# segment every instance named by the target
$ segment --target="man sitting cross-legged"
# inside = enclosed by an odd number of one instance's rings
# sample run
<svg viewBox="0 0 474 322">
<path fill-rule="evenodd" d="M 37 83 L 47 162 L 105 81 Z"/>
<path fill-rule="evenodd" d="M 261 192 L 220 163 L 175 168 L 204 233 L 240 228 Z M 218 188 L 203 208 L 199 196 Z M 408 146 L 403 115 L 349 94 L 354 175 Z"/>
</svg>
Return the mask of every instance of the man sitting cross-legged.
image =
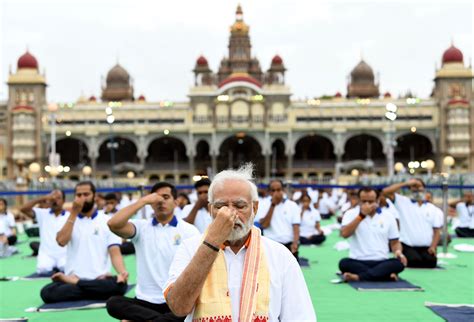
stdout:
<svg viewBox="0 0 474 322">
<path fill-rule="evenodd" d="M 339 267 L 342 273 L 345 281 L 373 281 L 398 280 L 398 274 L 403 271 L 407 263 L 406 259 L 402 253 L 402 246 L 398 239 L 399 235 L 396 221 L 392 214 L 383 208 L 378 208 L 377 201 L 379 193 L 374 188 L 364 187 L 359 190 L 358 195 L 360 200 L 359 207 L 354 208 L 346 212 L 342 221 L 341 235 L 345 238 L 349 238 L 350 247 L 349 258 L 342 259 L 339 263 Z M 397 258 L 389 259 L 389 243 L 392 250 Z"/>
<path fill-rule="evenodd" d="M 126 293 L 128 273 L 125 268 L 120 250 L 121 239 L 112 233 L 107 225 L 109 217 L 98 213 L 94 205 L 95 186 L 90 182 L 81 182 L 76 185 L 74 193 L 75 197 L 69 217 L 61 230 L 57 233 L 56 240 L 60 246 L 67 246 L 65 273 L 58 272 L 52 276 L 53 283 L 44 286 L 41 292 L 41 297 L 45 303 L 80 300 L 104 300 L 114 295 L 122 295 Z M 110 276 L 110 261 L 119 275 L 117 276 Z"/>
<path fill-rule="evenodd" d="M 49 194 L 30 201 L 23 205 L 19 210 L 27 216 L 36 219 L 38 223 L 40 236 L 40 242 L 31 242 L 30 246 L 37 255 L 37 274 L 45 274 L 54 271 L 64 271 L 64 267 L 66 262 L 66 248 L 58 245 L 56 241 L 56 236 L 58 232 L 64 225 L 68 219 L 69 212 L 63 209 L 65 198 L 65 192 L 58 190 L 54 190 Z M 46 200 L 51 208 L 39 208 L 34 206 Z"/>
<path fill-rule="evenodd" d="M 108 300 L 107 305 L 108 313 L 115 318 L 136 321 L 183 321 L 185 318 L 180 318 L 171 313 L 163 295 L 164 285 L 168 279 L 168 271 L 177 249 L 182 241 L 190 237 L 199 235 L 198 228 L 178 218 L 173 214 L 176 206 L 177 190 L 172 184 L 165 182 L 159 182 L 152 187 L 150 194 L 143 197 L 139 200 L 117 212 L 108 224 L 113 232 L 123 238 L 130 238 L 136 249 L 137 273 L 138 282 L 136 292 L 136 298 L 129 298 L 121 296 L 115 296 Z M 154 212 L 153 219 L 139 219 L 130 221 L 131 217 L 146 205 L 150 205 Z"/>
</svg>

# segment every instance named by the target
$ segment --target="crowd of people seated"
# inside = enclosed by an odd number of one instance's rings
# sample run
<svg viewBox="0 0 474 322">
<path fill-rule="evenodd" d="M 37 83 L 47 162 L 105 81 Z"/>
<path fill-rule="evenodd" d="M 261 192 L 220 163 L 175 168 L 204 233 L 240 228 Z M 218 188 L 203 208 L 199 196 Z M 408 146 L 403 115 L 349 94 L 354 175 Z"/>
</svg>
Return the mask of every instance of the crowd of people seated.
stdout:
<svg viewBox="0 0 474 322">
<path fill-rule="evenodd" d="M 51 275 L 52 281 L 41 289 L 40 294 L 45 303 L 87 299 L 107 300 L 107 313 L 121 321 L 207 321 L 217 317 L 227 317 L 227 321 L 239 321 L 239 317 L 258 317 L 261 322 L 286 317 L 301 321 L 315 321 L 316 317 L 300 267 L 299 249 L 301 245 L 324 247 L 328 231 L 325 226 L 337 227 L 349 244 L 349 254 L 338 263 L 344 281 L 395 281 L 406 267 L 433 268 L 437 267 L 437 247 L 440 241 L 444 217 L 442 210 L 433 203 L 432 196 L 421 179 L 413 179 L 388 186 L 381 190 L 370 187 L 362 187 L 356 190 L 307 188 L 290 191 L 281 180 L 270 180 L 267 189 L 257 189 L 250 164 L 237 170 L 225 170 L 215 176 L 212 182 L 206 178 L 196 182 L 192 192 L 179 192 L 170 182 L 157 182 L 148 193 L 138 198 L 117 193 L 99 194 L 91 181 L 78 182 L 71 197 L 59 189 L 19 206 L 20 215 L 34 220 L 39 231 L 39 242 L 31 242 L 30 246 L 37 259 L 36 273 Z M 474 237 L 474 200 L 472 192 L 466 190 L 463 199 L 450 203 L 458 215 L 452 222 L 457 224 L 455 231 L 458 237 Z M 8 210 L 7 200 L 0 198 L 0 257 L 5 247 L 14 245 L 17 240 L 15 217 Z M 134 298 L 126 297 L 129 275 L 122 256 L 135 253 L 137 287 Z M 66 206 L 66 198 L 73 200 Z"/>
</svg>

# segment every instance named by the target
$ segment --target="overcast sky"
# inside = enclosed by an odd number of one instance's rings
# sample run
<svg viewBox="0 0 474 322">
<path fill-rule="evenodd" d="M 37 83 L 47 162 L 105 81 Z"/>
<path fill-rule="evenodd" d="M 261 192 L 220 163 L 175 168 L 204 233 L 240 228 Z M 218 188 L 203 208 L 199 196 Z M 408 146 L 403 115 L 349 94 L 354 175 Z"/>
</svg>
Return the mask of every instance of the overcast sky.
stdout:
<svg viewBox="0 0 474 322">
<path fill-rule="evenodd" d="M 38 58 L 41 71 L 45 68 L 48 84 L 48 101 L 75 101 L 82 94 L 100 96 L 101 77 L 118 61 L 127 69 L 135 81 L 135 97 L 143 93 L 150 100 L 184 100 L 193 81 L 192 70 L 198 55 L 206 55 L 212 69 L 216 71 L 221 58 L 227 54 L 229 27 L 234 21 L 237 2 L 242 4 L 245 22 L 249 24 L 253 55 L 259 59 L 263 69 L 267 70 L 274 54 L 281 55 L 287 68 L 287 82 L 294 93 L 293 99 L 333 94 L 338 91 L 346 94 L 346 77 L 362 56 L 380 75 L 381 90 L 397 95 L 409 89 L 421 97 L 428 97 L 432 89 L 435 65 L 440 65 L 442 53 L 452 42 L 464 53 L 465 63 L 469 63 L 473 50 L 473 5 L 471 1 L 447 0 L 370 1 L 272 0 L 201 0 L 197 1 L 125 0 L 33 0 L 0 0 L 1 37 L 0 66 L 0 99 L 7 98 L 7 81 L 9 64 L 15 71 L 17 59 L 28 49 Z"/>
</svg>

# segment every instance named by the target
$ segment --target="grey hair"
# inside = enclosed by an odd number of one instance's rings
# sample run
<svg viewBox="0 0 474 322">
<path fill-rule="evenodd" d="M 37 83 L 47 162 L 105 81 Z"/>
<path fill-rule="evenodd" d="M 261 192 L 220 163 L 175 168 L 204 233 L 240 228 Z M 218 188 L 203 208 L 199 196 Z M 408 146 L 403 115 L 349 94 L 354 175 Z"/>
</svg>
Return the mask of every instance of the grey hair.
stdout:
<svg viewBox="0 0 474 322">
<path fill-rule="evenodd" d="M 251 199 L 253 201 L 258 201 L 258 192 L 256 184 L 255 186 L 253 175 L 254 165 L 250 162 L 243 165 L 236 170 L 232 169 L 224 170 L 218 173 L 213 179 L 208 191 L 208 199 L 209 203 L 214 203 L 214 194 L 216 190 L 224 185 L 225 181 L 232 180 L 247 182 L 249 186 Z"/>
</svg>

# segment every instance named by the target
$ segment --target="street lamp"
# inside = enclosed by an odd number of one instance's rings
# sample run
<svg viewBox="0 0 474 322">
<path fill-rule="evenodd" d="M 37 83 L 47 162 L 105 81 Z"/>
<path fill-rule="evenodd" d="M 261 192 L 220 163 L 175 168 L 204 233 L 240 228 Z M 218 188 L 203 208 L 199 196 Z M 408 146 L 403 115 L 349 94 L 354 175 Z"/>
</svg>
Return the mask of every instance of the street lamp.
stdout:
<svg viewBox="0 0 474 322">
<path fill-rule="evenodd" d="M 452 156 L 448 155 L 443 158 L 443 164 L 447 169 L 447 175 L 443 177 L 442 187 L 443 195 L 443 210 L 444 214 L 443 233 L 443 253 L 438 254 L 438 258 L 454 258 L 457 256 L 448 252 L 448 234 L 447 229 L 448 229 L 447 225 L 448 207 L 448 190 L 449 188 L 448 183 L 450 172 L 451 167 L 455 165 L 455 160 Z"/>
<path fill-rule="evenodd" d="M 41 171 L 41 167 L 39 163 L 35 162 L 34 162 L 29 165 L 29 169 L 30 173 L 36 175 Z"/>
<path fill-rule="evenodd" d="M 432 169 L 433 170 L 435 166 L 435 162 L 433 160 L 429 159 L 425 161 L 426 168 L 428 172 L 429 177 L 431 177 L 432 173 Z"/>
<path fill-rule="evenodd" d="M 83 175 L 87 178 L 91 175 L 92 171 L 92 168 L 89 166 L 87 165 L 83 167 L 82 170 Z"/>
<path fill-rule="evenodd" d="M 115 120 L 115 117 L 114 117 L 112 108 L 109 105 L 106 109 L 106 120 L 109 125 L 110 138 L 108 143 L 107 146 L 110 150 L 111 164 L 112 169 L 111 170 L 112 186 L 114 186 L 114 182 L 115 172 L 114 168 L 115 166 L 115 148 L 118 147 L 118 144 L 114 142 L 113 132 L 113 128 L 112 127 Z"/>
<path fill-rule="evenodd" d="M 399 162 L 395 163 L 394 168 L 394 169 L 397 173 L 401 173 L 405 168 L 403 164 L 404 163 Z"/>
<path fill-rule="evenodd" d="M 51 148 L 51 152 L 49 156 L 49 164 L 51 167 L 50 175 L 52 176 L 54 182 L 58 172 L 56 168 L 59 166 L 60 162 L 60 157 L 56 152 L 56 113 L 58 110 L 58 105 L 55 103 L 51 103 L 49 104 L 48 105 L 48 111 L 50 112 L 51 124 L 51 142 L 50 140 Z"/>
<path fill-rule="evenodd" d="M 443 165 L 446 167 L 447 171 L 446 171 L 449 177 L 451 167 L 453 167 L 455 163 L 455 159 L 452 156 L 448 155 L 444 157 L 443 161 Z"/>
<path fill-rule="evenodd" d="M 386 110 L 385 117 L 389 122 L 389 129 L 387 135 L 388 146 L 387 147 L 387 169 L 389 177 L 393 177 L 394 173 L 394 148 L 397 143 L 393 140 L 393 136 L 395 132 L 394 121 L 396 120 L 398 107 L 393 103 L 387 103 L 386 106 Z"/>
</svg>

